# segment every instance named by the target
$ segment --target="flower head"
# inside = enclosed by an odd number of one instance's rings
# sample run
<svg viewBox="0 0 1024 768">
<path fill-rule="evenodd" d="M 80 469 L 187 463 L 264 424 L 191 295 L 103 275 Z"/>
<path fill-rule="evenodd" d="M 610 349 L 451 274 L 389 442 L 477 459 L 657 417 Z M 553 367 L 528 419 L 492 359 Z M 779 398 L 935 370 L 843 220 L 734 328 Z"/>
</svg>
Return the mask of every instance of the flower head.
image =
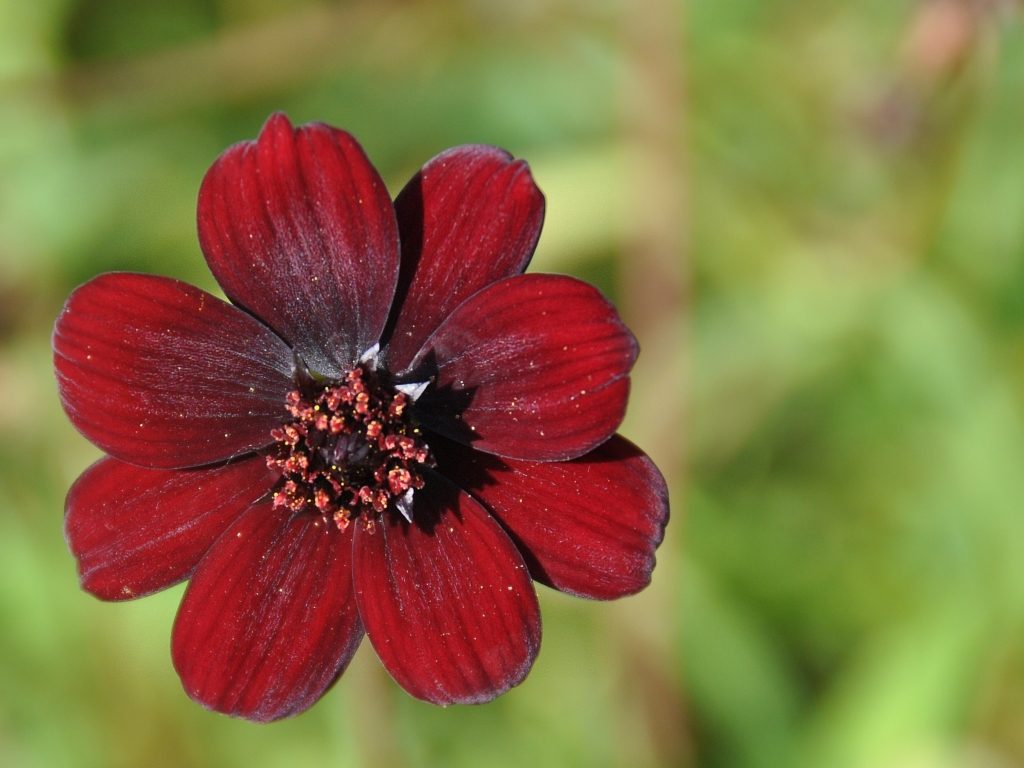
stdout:
<svg viewBox="0 0 1024 768">
<path fill-rule="evenodd" d="M 541 624 L 533 580 L 572 594 L 608 600 L 646 587 L 668 515 L 666 485 L 651 460 L 615 432 L 624 414 L 637 343 L 596 288 L 562 275 L 524 274 L 542 228 L 544 201 L 525 164 L 490 146 L 458 146 L 429 161 L 392 203 L 376 171 L 351 135 L 319 123 L 296 128 L 281 114 L 271 116 L 256 141 L 231 146 L 213 165 L 199 190 L 198 227 L 201 250 L 230 303 L 173 279 L 129 273 L 103 274 L 74 291 L 57 320 L 52 341 L 60 398 L 73 425 L 108 455 L 88 469 L 68 492 L 64 530 L 85 590 L 104 600 L 130 600 L 190 579 L 172 631 L 172 658 L 188 695 L 210 709 L 260 722 L 300 713 L 317 701 L 344 670 L 365 632 L 385 667 L 411 695 L 437 704 L 486 702 L 524 680 L 540 647 Z"/>
</svg>

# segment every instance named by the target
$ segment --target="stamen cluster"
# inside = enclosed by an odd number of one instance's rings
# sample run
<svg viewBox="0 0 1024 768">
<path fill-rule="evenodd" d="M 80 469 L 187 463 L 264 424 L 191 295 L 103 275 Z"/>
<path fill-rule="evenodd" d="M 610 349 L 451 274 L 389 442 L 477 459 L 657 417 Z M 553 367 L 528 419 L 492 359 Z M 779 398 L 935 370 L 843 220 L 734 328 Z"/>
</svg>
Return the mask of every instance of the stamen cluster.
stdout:
<svg viewBox="0 0 1024 768">
<path fill-rule="evenodd" d="M 309 511 L 332 517 L 342 531 L 358 516 L 384 512 L 393 500 L 399 505 L 411 503 L 411 490 L 423 488 L 422 467 L 435 465 L 422 435 L 409 418 L 410 397 L 386 385 L 363 363 L 347 373 L 341 383 L 313 389 L 309 394 L 298 388 L 287 395 L 286 406 L 293 419 L 271 433 L 276 443 L 266 460 L 269 467 L 282 472 L 282 480 L 273 496 L 273 504 L 296 512 Z"/>
</svg>

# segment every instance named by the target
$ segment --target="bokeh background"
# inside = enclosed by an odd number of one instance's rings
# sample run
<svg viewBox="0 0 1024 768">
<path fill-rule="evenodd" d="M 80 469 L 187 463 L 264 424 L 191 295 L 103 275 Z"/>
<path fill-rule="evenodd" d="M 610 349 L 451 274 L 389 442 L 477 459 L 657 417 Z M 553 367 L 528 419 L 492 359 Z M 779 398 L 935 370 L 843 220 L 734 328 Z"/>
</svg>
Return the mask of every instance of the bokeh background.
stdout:
<svg viewBox="0 0 1024 768">
<path fill-rule="evenodd" d="M 689 766 L 704 768 L 999 768 L 1024 765 L 1024 23 L 1018 3 L 1005 0 L 0 0 L 0 767 Z M 309 713 L 262 727 L 208 713 L 187 700 L 170 665 L 168 634 L 182 588 L 126 605 L 103 604 L 80 592 L 61 534 L 63 495 L 97 453 L 62 417 L 51 372 L 49 336 L 54 317 L 72 287 L 114 268 L 172 275 L 215 290 L 195 240 L 194 205 L 202 173 L 228 144 L 254 136 L 271 110 L 345 127 L 359 138 L 395 193 L 432 154 L 461 142 L 496 143 L 529 160 L 549 206 L 534 270 L 572 273 L 595 283 L 615 300 L 643 346 L 624 432 L 656 458 L 672 485 L 673 516 L 650 589 L 611 605 L 570 599 L 540 587 L 545 624 L 542 653 L 526 683 L 490 705 L 441 710 L 410 699 L 382 670 L 367 643 L 337 686 Z"/>
</svg>

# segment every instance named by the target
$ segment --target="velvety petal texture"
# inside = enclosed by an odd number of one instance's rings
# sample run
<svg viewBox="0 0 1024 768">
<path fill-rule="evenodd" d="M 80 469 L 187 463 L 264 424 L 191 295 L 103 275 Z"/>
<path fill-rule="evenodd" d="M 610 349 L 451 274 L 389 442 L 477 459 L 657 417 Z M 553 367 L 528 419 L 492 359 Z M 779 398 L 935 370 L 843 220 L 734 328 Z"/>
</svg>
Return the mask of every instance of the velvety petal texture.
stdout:
<svg viewBox="0 0 1024 768">
<path fill-rule="evenodd" d="M 364 351 L 380 340 L 399 275 L 399 250 L 397 224 L 387 188 L 355 139 L 345 132 L 317 122 L 295 129 L 282 113 L 268 119 L 256 141 L 239 143 L 224 153 L 209 170 L 200 189 L 197 214 L 200 244 L 213 274 L 230 299 L 260 317 L 301 353 L 308 366 L 322 374 L 337 377 L 346 372 Z"/>
<path fill-rule="evenodd" d="M 425 489 L 416 492 L 412 525 L 393 516 L 369 529 L 355 524 L 355 582 L 360 613 L 375 651 L 392 676 L 413 696 L 440 705 L 487 702 L 524 680 L 539 650 L 541 631 L 539 607 L 528 571 L 515 546 L 494 519 L 471 498 L 439 475 L 430 475 Z"/>
<path fill-rule="evenodd" d="M 525 680 L 539 651 L 542 625 L 534 580 L 575 595 L 605 600 L 635 593 L 649 584 L 669 513 L 666 483 L 648 456 L 614 432 L 623 420 L 638 344 L 600 291 L 570 276 L 525 274 L 542 228 L 546 203 L 526 163 L 495 147 L 468 145 L 446 151 L 426 163 L 392 203 L 382 180 L 352 135 L 318 122 L 295 128 L 282 113 L 268 119 L 257 139 L 232 146 L 212 165 L 199 190 L 197 221 L 201 250 L 229 302 L 176 280 L 126 273 L 101 275 L 73 292 L 55 324 L 52 347 L 59 397 L 73 425 L 108 455 L 83 473 L 67 495 L 64 529 L 84 590 L 104 600 L 130 600 L 190 578 L 172 630 L 171 657 L 187 694 L 209 710 L 264 723 L 301 713 L 321 698 L 348 665 L 365 633 L 391 676 L 413 697 L 439 705 L 487 703 Z"/>
<path fill-rule="evenodd" d="M 270 431 L 285 418 L 285 396 L 292 387 L 293 354 L 286 344 L 258 320 L 208 293 L 173 279 L 127 273 L 112 273 L 95 278 L 72 293 L 56 322 L 53 338 L 54 362 L 60 399 L 71 421 L 87 438 L 107 453 L 132 463 L 157 468 L 193 467 L 229 459 L 270 443 Z"/>
<path fill-rule="evenodd" d="M 109 457 L 100 460 L 75 481 L 66 499 L 64 530 L 68 546 L 76 558 L 82 588 L 103 600 L 125 600 L 150 594 L 187 579 L 217 538 L 246 511 L 253 502 L 268 493 L 276 477 L 260 456 L 215 467 L 190 470 L 164 470 L 140 468 Z"/>
<path fill-rule="evenodd" d="M 530 273 L 495 282 L 459 306 L 426 342 L 412 365 L 424 375 L 436 372 L 436 383 L 416 404 L 417 415 L 428 428 L 483 451 L 508 457 L 539 461 L 560 461 L 578 457 L 610 438 L 623 419 L 629 390 L 628 375 L 639 353 L 635 339 L 621 322 L 613 306 L 594 287 L 571 277 Z"/>
<path fill-rule="evenodd" d="M 662 539 L 669 515 L 668 491 L 663 477 L 651 459 L 629 441 L 616 435 L 588 454 L 568 462 L 543 463 L 497 458 L 450 441 L 436 440 L 432 443 L 439 470 L 482 502 L 497 517 L 519 547 L 535 580 L 567 593 L 594 599 L 614 599 L 639 592 L 649 584 L 655 561 L 655 551 Z"/>
<path fill-rule="evenodd" d="M 490 283 L 525 271 L 540 236 L 544 215 L 544 198 L 534 182 L 528 164 L 493 146 L 467 145 L 449 149 L 429 161 L 404 188 L 395 201 L 401 240 L 401 275 L 392 314 L 393 325 L 387 355 L 390 370 L 400 373 L 411 361 L 426 339 L 457 306 Z"/>
<path fill-rule="evenodd" d="M 348 664 L 363 635 L 352 587 L 352 526 L 344 533 L 318 516 L 296 515 L 265 502 L 255 505 L 223 534 L 200 564 L 189 585 L 176 618 L 172 638 L 172 658 L 188 695 L 209 709 L 265 723 L 302 712 L 318 700 Z"/>
</svg>

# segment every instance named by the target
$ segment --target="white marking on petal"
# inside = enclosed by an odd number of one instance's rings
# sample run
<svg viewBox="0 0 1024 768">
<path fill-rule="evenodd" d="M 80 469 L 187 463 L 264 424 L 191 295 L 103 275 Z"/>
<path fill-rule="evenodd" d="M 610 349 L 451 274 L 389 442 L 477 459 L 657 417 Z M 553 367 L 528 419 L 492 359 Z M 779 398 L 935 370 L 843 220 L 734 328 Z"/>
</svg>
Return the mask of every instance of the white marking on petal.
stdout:
<svg viewBox="0 0 1024 768">
<path fill-rule="evenodd" d="M 413 515 L 413 499 L 414 489 L 410 488 L 401 496 L 397 499 L 396 506 L 398 510 L 409 523 L 412 523 Z"/>
<path fill-rule="evenodd" d="M 394 388 L 405 394 L 414 402 L 420 397 L 429 385 L 431 381 L 423 381 L 425 382 L 412 383 L 396 384 Z"/>
<path fill-rule="evenodd" d="M 367 364 L 371 371 L 376 371 L 378 367 L 380 347 L 379 343 L 375 343 L 362 354 L 358 362 L 362 364 Z"/>
</svg>

